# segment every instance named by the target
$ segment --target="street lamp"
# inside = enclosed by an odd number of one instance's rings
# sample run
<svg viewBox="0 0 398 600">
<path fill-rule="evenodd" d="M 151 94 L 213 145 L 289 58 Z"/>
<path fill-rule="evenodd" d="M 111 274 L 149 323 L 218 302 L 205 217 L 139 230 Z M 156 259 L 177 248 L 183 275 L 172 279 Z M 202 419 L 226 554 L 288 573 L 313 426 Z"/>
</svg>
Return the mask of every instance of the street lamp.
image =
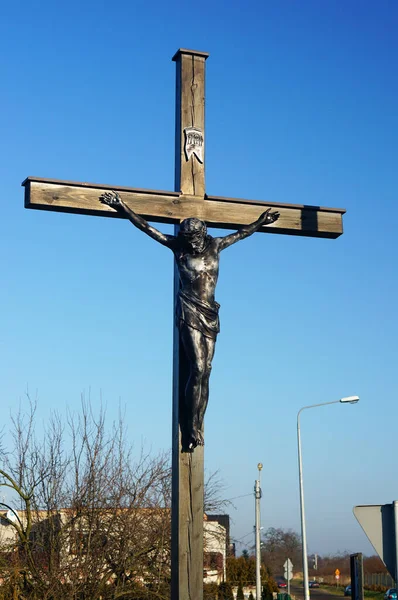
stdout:
<svg viewBox="0 0 398 600">
<path fill-rule="evenodd" d="M 300 409 L 297 415 L 297 431 L 298 453 L 299 476 L 300 498 L 301 527 L 302 545 L 303 574 L 304 584 L 304 600 L 310 600 L 308 580 L 308 566 L 307 553 L 306 532 L 303 485 L 302 466 L 301 440 L 300 425 L 300 414 L 303 410 L 316 407 L 339 403 L 343 403 L 356 404 L 359 400 L 359 396 L 350 396 L 342 398 L 339 400 L 306 406 Z"/>
<path fill-rule="evenodd" d="M 260 537 L 260 530 L 262 529 L 260 526 L 260 506 L 261 492 L 260 481 L 261 471 L 263 467 L 263 463 L 258 463 L 257 467 L 259 473 L 258 478 L 255 482 L 254 493 L 255 491 L 255 545 L 256 567 L 256 600 L 261 600 L 261 553 L 260 546 L 261 548 Z"/>
</svg>

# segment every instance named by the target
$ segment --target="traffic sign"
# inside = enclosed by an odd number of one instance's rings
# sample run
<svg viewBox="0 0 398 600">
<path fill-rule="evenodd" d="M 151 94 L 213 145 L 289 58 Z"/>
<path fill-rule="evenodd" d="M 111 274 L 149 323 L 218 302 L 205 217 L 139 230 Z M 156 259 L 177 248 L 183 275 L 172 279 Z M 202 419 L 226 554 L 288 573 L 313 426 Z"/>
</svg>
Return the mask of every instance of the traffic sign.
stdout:
<svg viewBox="0 0 398 600">
<path fill-rule="evenodd" d="M 337 569 L 335 571 L 335 576 L 338 577 L 340 576 L 340 571 L 341 570 Z"/>
<path fill-rule="evenodd" d="M 396 510 L 395 509 L 397 502 L 393 502 L 393 504 L 356 506 L 353 510 L 355 516 L 371 543 L 390 573 L 393 578 L 396 578 L 397 561 L 395 528 L 398 527 L 395 517 Z"/>
<path fill-rule="evenodd" d="M 293 565 L 290 559 L 288 558 L 285 562 L 283 566 L 284 566 L 284 576 L 287 581 L 290 581 L 293 577 Z"/>
</svg>

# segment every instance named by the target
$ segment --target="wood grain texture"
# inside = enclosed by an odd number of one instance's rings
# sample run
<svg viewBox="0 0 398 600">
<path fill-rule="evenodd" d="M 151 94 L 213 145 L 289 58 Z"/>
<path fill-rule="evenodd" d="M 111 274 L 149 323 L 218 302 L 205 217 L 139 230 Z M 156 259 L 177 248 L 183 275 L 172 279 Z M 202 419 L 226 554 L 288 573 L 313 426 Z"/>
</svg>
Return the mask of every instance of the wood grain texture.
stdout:
<svg viewBox="0 0 398 600">
<path fill-rule="evenodd" d="M 189 54 L 181 54 L 176 66 L 179 71 L 180 82 L 176 83 L 180 91 L 179 114 L 180 127 L 176 135 L 180 136 L 179 156 L 180 166 L 180 185 L 179 190 L 184 194 L 196 196 L 204 196 L 205 190 L 205 107 L 205 57 Z M 192 126 L 200 128 L 204 136 L 203 160 L 202 164 L 193 154 L 188 161 L 185 152 L 185 138 L 184 129 Z"/>
<path fill-rule="evenodd" d="M 192 454 L 181 452 L 180 408 L 185 401 L 184 394 L 187 381 L 188 367 L 176 320 L 176 304 L 180 285 L 178 269 L 175 262 L 174 269 L 174 312 L 173 361 L 173 410 L 172 433 L 172 502 L 171 571 L 171 600 L 203 600 L 203 527 L 204 505 L 204 447 L 197 447 Z M 175 218 L 175 233 L 177 235 L 180 221 L 187 216 L 196 216 L 196 211 L 204 209 L 204 166 L 193 155 L 187 162 L 184 148 L 185 142 L 184 128 L 190 126 L 200 127 L 204 134 L 204 81 L 205 57 L 179 50 L 173 59 L 176 63 L 176 121 L 175 144 L 175 190 L 187 194 L 172 198 L 157 197 L 158 204 L 167 203 L 169 216 Z"/>
<path fill-rule="evenodd" d="M 40 180 L 29 177 L 25 182 L 25 207 L 30 208 L 120 218 L 119 214 L 112 209 L 100 203 L 99 198 L 101 194 L 112 189 L 119 192 L 123 200 L 136 212 L 150 221 L 177 224 L 184 218 L 195 217 L 202 219 L 210 226 L 226 229 L 234 229 L 254 221 L 269 206 L 281 213 L 279 220 L 271 226 L 264 227 L 261 231 L 272 233 L 298 235 L 329 238 L 335 238 L 342 234 L 343 230 L 342 216 L 345 211 L 340 209 L 268 202 L 243 200 L 229 198 L 185 195 L 174 192 L 167 192 L 129 188 L 96 184 L 82 184 L 51 180 Z"/>
<path fill-rule="evenodd" d="M 180 56 L 184 54 L 198 56 L 202 57 L 206 59 L 209 57 L 209 53 L 206 52 L 189 49 L 180 48 L 175 54 L 172 58 L 173 62 L 179 60 Z"/>
</svg>

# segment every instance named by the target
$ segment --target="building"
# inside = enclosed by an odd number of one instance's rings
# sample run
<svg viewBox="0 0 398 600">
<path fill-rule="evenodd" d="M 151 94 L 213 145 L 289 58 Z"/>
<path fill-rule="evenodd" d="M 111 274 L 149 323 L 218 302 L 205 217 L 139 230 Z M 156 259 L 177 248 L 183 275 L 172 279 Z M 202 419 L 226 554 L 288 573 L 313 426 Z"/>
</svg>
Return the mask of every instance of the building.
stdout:
<svg viewBox="0 0 398 600">
<path fill-rule="evenodd" d="M 140 582 L 152 581 L 156 578 L 168 578 L 170 574 L 170 512 L 166 509 L 120 509 L 98 508 L 78 513 L 70 509 L 62 509 L 58 511 L 32 511 L 28 519 L 26 512 L 0 511 L 0 553 L 4 556 L 14 556 L 16 560 L 24 544 L 28 543 L 33 553 L 33 557 L 45 570 L 47 562 L 56 563 L 60 578 L 67 582 L 83 579 L 94 571 L 98 577 L 102 572 L 112 582 L 118 577 L 132 578 Z M 226 560 L 228 553 L 229 515 L 204 515 L 204 581 L 219 583 L 226 579 Z"/>
<path fill-rule="evenodd" d="M 216 515 L 205 515 L 204 526 L 204 583 L 220 583 L 226 579 L 226 562 L 228 546 L 227 541 L 227 534 L 225 526 L 215 519 Z M 229 515 L 228 518 L 229 525 Z"/>
</svg>

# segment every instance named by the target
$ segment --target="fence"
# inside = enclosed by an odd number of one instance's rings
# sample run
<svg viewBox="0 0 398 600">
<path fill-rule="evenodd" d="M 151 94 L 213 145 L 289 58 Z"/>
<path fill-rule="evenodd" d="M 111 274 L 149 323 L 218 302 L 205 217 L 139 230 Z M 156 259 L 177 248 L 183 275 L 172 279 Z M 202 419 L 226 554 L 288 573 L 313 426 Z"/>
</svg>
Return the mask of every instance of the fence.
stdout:
<svg viewBox="0 0 398 600">
<path fill-rule="evenodd" d="M 394 581 L 389 573 L 364 573 L 364 585 L 377 585 L 384 586 L 388 588 L 394 587 Z"/>
</svg>

